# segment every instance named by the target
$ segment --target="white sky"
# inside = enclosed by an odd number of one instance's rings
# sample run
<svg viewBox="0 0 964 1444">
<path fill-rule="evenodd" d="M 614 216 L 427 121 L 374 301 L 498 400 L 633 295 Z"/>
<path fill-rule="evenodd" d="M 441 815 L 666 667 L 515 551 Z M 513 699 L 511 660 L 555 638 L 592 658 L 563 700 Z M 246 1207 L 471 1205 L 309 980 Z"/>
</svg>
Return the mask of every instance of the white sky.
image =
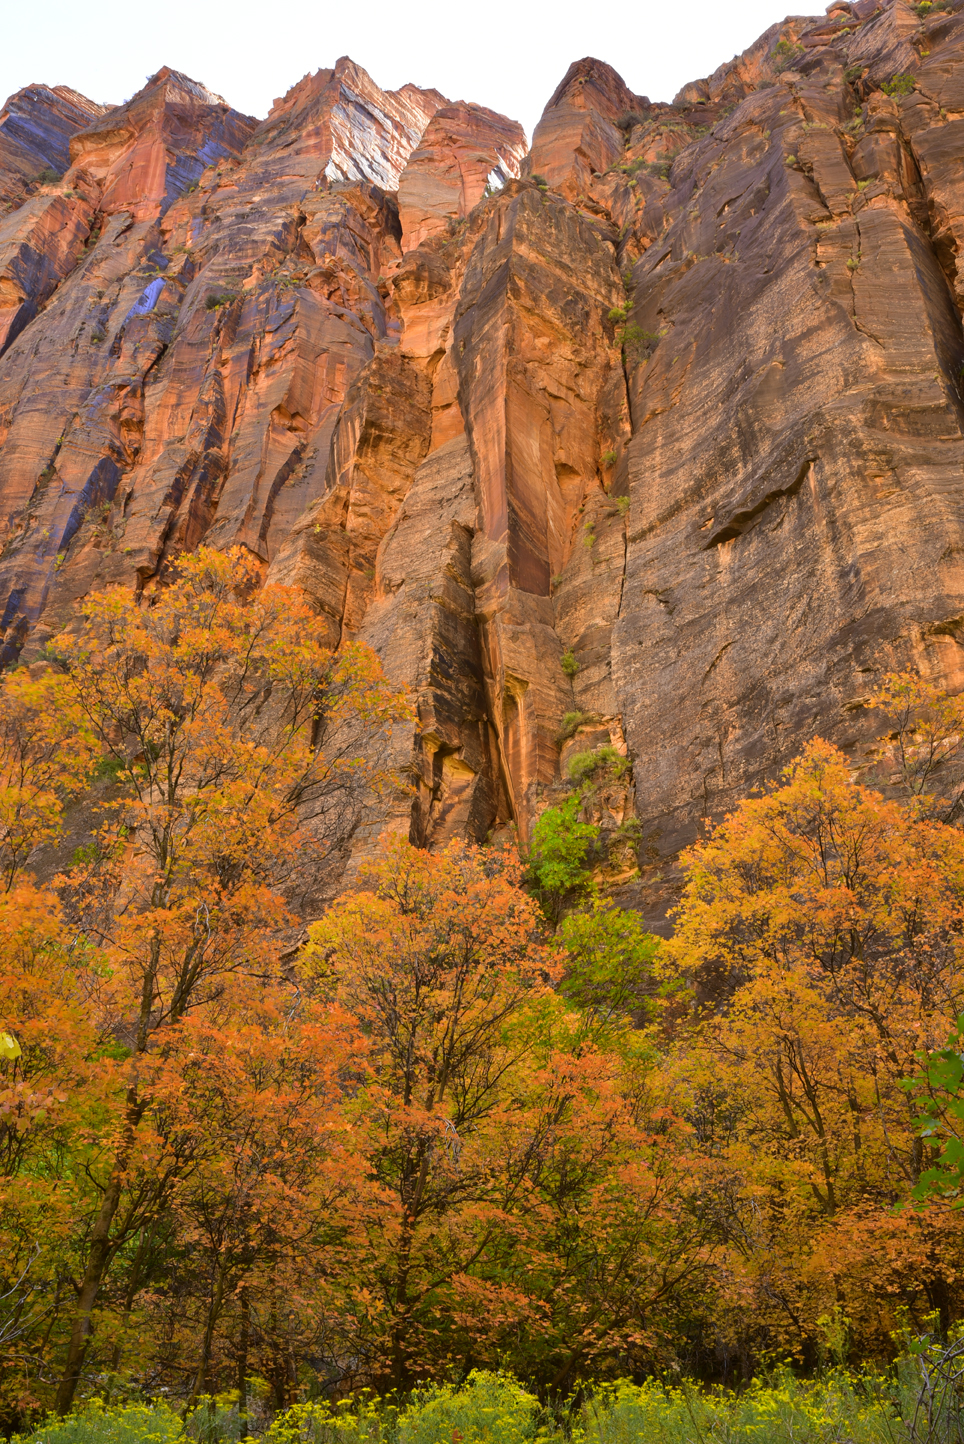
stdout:
<svg viewBox="0 0 964 1444">
<path fill-rule="evenodd" d="M 614 65 L 634 92 L 669 101 L 684 82 L 702 77 L 751 43 L 768 25 L 784 17 L 783 0 L 560 0 L 553 6 L 533 0 L 449 0 L 444 5 L 436 0 L 337 0 L 328 6 L 313 0 L 181 0 L 45 0 L 39 8 L 25 0 L 0 0 L 3 21 L 0 51 L 0 100 L 28 83 L 67 84 L 100 102 L 120 103 L 142 86 L 147 75 L 167 64 L 208 85 L 240 110 L 264 118 L 273 100 L 308 72 L 329 65 L 347 53 L 387 90 L 409 82 L 489 106 L 521 121 L 530 135 L 544 105 L 571 61 L 591 54 Z M 824 3 L 817 1 L 803 12 L 823 13 Z"/>
</svg>

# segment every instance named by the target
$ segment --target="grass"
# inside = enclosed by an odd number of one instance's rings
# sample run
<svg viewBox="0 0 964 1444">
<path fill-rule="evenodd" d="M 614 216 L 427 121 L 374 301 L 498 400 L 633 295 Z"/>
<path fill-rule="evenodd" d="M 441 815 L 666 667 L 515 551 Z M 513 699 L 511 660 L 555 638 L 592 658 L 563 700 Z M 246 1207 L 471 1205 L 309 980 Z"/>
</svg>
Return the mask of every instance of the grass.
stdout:
<svg viewBox="0 0 964 1444">
<path fill-rule="evenodd" d="M 462 1386 L 436 1385 L 417 1392 L 402 1404 L 365 1395 L 333 1405 L 324 1401 L 298 1404 L 281 1413 L 258 1431 L 265 1444 L 516 1444 L 740 1444 L 936 1444 L 960 1439 L 961 1409 L 957 1403 L 922 1428 L 919 1400 L 921 1375 L 912 1359 L 906 1359 L 898 1369 L 886 1375 L 831 1369 L 815 1380 L 800 1380 L 784 1370 L 741 1391 L 701 1390 L 681 1379 L 634 1384 L 624 1381 L 595 1387 L 572 1412 L 545 1409 L 532 1392 L 507 1375 L 477 1371 Z M 65 1420 L 52 1419 L 19 1441 L 36 1444 L 229 1444 L 243 1436 L 244 1423 L 230 1395 L 203 1402 L 185 1421 L 167 1404 L 129 1404 L 111 1410 L 93 1402 Z"/>
</svg>

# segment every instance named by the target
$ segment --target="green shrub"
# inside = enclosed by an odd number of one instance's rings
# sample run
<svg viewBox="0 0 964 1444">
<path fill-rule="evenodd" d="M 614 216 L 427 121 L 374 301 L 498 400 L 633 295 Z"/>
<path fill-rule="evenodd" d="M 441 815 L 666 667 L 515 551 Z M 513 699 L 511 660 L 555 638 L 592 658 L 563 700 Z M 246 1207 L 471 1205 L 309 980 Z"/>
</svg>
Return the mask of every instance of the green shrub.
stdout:
<svg viewBox="0 0 964 1444">
<path fill-rule="evenodd" d="M 727 1390 L 705 1393 L 688 1384 L 665 1386 L 651 1380 L 638 1386 L 623 1381 L 597 1390 L 582 1411 L 572 1434 L 584 1444 L 688 1444 L 725 1440 L 729 1444 L 879 1444 L 910 1444 L 911 1438 L 947 1441 L 960 1437 L 951 1431 L 912 1435 L 904 1420 L 914 1413 L 911 1399 L 906 1393 L 899 1406 L 905 1418 L 898 1417 L 895 1382 L 868 1375 L 849 1375 L 837 1368 L 817 1380 L 802 1381 L 781 1370 L 771 1380 L 756 1380 L 740 1393 Z"/>
<path fill-rule="evenodd" d="M 650 1379 L 639 1385 L 624 1381 L 595 1386 L 565 1425 L 554 1425 L 531 1392 L 507 1375 L 476 1371 L 463 1386 L 436 1385 L 415 1393 L 405 1406 L 367 1395 L 334 1405 L 321 1401 L 298 1404 L 278 1414 L 262 1437 L 265 1444 L 845 1444 L 948 1444 L 961 1438 L 961 1407 L 952 1389 L 934 1400 L 929 1429 L 911 1426 L 921 1395 L 921 1370 L 906 1357 L 888 1377 L 833 1368 L 813 1380 L 799 1380 L 785 1370 L 740 1390 L 704 1390 L 683 1380 L 672 1384 Z M 15 1444 L 184 1444 L 201 1439 L 202 1415 L 222 1429 L 216 1444 L 237 1439 L 240 1421 L 228 1398 L 222 1396 L 189 1414 L 186 1426 L 165 1403 L 131 1404 L 108 1409 L 94 1401 L 66 1419 L 51 1418 Z M 651 939 L 626 937 L 616 943 L 616 954 L 635 955 L 643 972 L 648 971 Z M 633 917 L 604 904 L 593 912 L 619 928 L 632 927 Z M 591 1009 L 606 1008 L 606 979 L 589 981 Z M 617 978 L 617 992 L 630 1007 L 635 1005 Z M 569 918 L 563 925 L 569 947 Z"/>
<path fill-rule="evenodd" d="M 62 179 L 62 173 L 58 172 L 53 167 L 46 167 L 37 174 L 35 179 L 38 184 L 46 186 L 54 184 L 58 182 Z"/>
<path fill-rule="evenodd" d="M 539 1402 L 513 1379 L 497 1374 L 473 1371 L 465 1387 L 458 1390 L 442 1385 L 418 1394 L 399 1420 L 398 1444 L 439 1444 L 443 1441 L 456 1440 L 461 1444 L 515 1444 L 549 1437 L 539 1426 Z"/>
<path fill-rule="evenodd" d="M 236 298 L 236 293 L 228 292 L 212 292 L 206 298 L 205 303 L 205 309 L 209 311 L 213 311 L 225 306 L 229 306 Z"/>
<path fill-rule="evenodd" d="M 573 782 L 580 783 L 591 780 L 604 771 L 617 780 L 626 775 L 630 769 L 630 762 L 609 743 L 591 750 L 575 754 L 568 763 L 568 776 Z"/>
<path fill-rule="evenodd" d="M 778 72 L 791 68 L 805 53 L 805 47 L 783 38 L 777 44 L 772 52 L 775 63 L 775 67 Z"/>
<path fill-rule="evenodd" d="M 648 993 L 653 990 L 653 964 L 661 941 L 649 933 L 639 912 L 621 909 L 609 900 L 596 900 L 591 909 L 573 912 L 562 920 L 558 935 L 566 954 L 566 972 L 562 987 L 563 994 L 585 1012 L 592 1012 L 598 1020 L 624 1020 L 628 1013 L 651 1009 Z"/>
<path fill-rule="evenodd" d="M 199 1444 L 234 1444 L 247 1434 L 246 1419 L 242 1418 L 236 1390 L 215 1396 L 205 1396 L 199 1399 L 196 1405 L 186 1416 L 184 1423 L 185 1444 L 189 1439 Z"/>
<path fill-rule="evenodd" d="M 880 88 L 886 94 L 893 97 L 909 95 L 913 91 L 915 82 L 912 75 L 905 73 L 900 73 L 891 77 L 890 81 L 883 82 Z"/>
<path fill-rule="evenodd" d="M 364 1398 L 344 1401 L 339 1407 L 333 1407 L 324 1401 L 298 1404 L 277 1415 L 264 1437 L 265 1444 L 397 1444 L 397 1406 L 381 1399 Z"/>
<path fill-rule="evenodd" d="M 598 826 L 580 821 L 581 797 L 577 794 L 570 797 L 561 807 L 545 809 L 533 827 L 528 864 L 528 882 L 550 919 L 557 920 L 565 903 L 569 898 L 592 891 L 588 860 L 597 843 L 599 832 Z"/>
<path fill-rule="evenodd" d="M 567 648 L 563 653 L 560 659 L 560 666 L 565 675 L 572 681 L 578 673 L 580 669 L 579 664 L 571 648 Z"/>
<path fill-rule="evenodd" d="M 661 337 L 661 333 L 648 331 L 634 322 L 616 329 L 616 338 L 622 349 L 625 358 L 630 361 L 650 358 Z"/>
<path fill-rule="evenodd" d="M 99 759 L 94 769 L 94 777 L 100 779 L 107 779 L 113 782 L 119 781 L 121 777 L 127 773 L 129 765 L 124 758 L 106 754 Z"/>
<path fill-rule="evenodd" d="M 611 466 L 615 464 L 617 460 L 617 454 L 615 450 L 610 449 L 603 453 L 600 459 L 602 465 L 607 466 Z"/>
<path fill-rule="evenodd" d="M 556 736 L 556 742 L 560 744 L 574 736 L 579 727 L 600 721 L 599 714 L 574 710 L 565 713 L 559 730 Z"/>
</svg>

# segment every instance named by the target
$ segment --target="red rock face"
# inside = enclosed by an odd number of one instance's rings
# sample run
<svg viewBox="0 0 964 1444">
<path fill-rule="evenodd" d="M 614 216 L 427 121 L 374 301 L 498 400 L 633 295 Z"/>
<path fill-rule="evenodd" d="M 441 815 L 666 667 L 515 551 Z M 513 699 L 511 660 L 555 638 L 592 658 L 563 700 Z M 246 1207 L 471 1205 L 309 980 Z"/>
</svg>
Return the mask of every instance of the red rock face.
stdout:
<svg viewBox="0 0 964 1444">
<path fill-rule="evenodd" d="M 535 131 L 528 169 L 531 174 L 544 178 L 550 188 L 572 198 L 584 194 L 589 188 L 594 174 L 608 171 L 621 157 L 624 141 L 616 122 L 648 106 L 648 101 L 631 93 L 618 74 L 609 66 L 589 58 L 574 63 L 551 98 Z"/>
<path fill-rule="evenodd" d="M 70 140 L 71 169 L 66 181 L 93 181 L 97 186 L 98 210 L 106 216 L 124 210 L 135 220 L 153 219 L 201 176 L 206 167 L 228 158 L 237 158 L 257 122 L 232 110 L 223 99 L 183 75 L 164 66 L 127 104 L 102 114 Z"/>
<path fill-rule="evenodd" d="M 105 108 L 63 85 L 51 88 L 41 85 L 30 85 L 10 97 L 0 111 L 0 214 L 21 203 L 31 191 L 68 168 L 70 158 L 69 145 L 71 137 L 105 112 Z"/>
<path fill-rule="evenodd" d="M 434 112 L 447 101 L 439 92 L 408 85 L 396 92 L 383 92 L 364 71 L 345 56 L 332 68 L 306 77 L 274 104 L 255 141 L 278 159 L 270 172 L 280 176 L 289 168 L 334 182 L 357 181 L 370 183 L 391 191 L 397 190 L 399 177 Z M 323 155 L 325 163 L 319 168 L 316 161 Z"/>
<path fill-rule="evenodd" d="M 125 107 L 77 123 L 35 86 L 7 110 L 52 115 L 46 155 L 69 140 L 74 164 L 61 184 L 23 183 L 0 223 L 0 576 L 4 657 L 34 657 L 92 586 L 157 587 L 185 547 L 243 544 L 264 563 L 265 576 L 301 587 L 330 643 L 363 637 L 416 696 L 419 726 L 392 739 L 393 760 L 413 787 L 357 819 L 356 857 L 387 825 L 427 845 L 516 823 L 524 838 L 540 808 L 562 796 L 569 755 L 608 740 L 631 759 L 632 777 L 596 793 L 597 817 L 614 846 L 634 809 L 644 833 L 641 878 L 627 879 L 623 898 L 660 915 L 677 849 L 820 732 L 861 756 L 881 724 L 860 703 L 882 671 L 909 664 L 957 689 L 964 686 L 964 403 L 962 399 L 964 14 L 861 1 L 771 28 L 749 51 L 663 105 L 633 95 L 607 64 L 577 61 L 551 99 L 522 169 L 522 131 L 501 115 L 410 87 L 386 93 L 348 59 L 304 79 L 257 125 L 188 79 L 164 70 Z"/>
<path fill-rule="evenodd" d="M 478 105 L 459 103 L 437 109 L 399 179 L 398 196 L 403 248 L 410 251 L 428 237 L 445 232 L 449 221 L 463 219 L 486 194 L 501 189 L 508 180 L 518 178 L 526 152 L 525 135 L 518 123 Z"/>
</svg>

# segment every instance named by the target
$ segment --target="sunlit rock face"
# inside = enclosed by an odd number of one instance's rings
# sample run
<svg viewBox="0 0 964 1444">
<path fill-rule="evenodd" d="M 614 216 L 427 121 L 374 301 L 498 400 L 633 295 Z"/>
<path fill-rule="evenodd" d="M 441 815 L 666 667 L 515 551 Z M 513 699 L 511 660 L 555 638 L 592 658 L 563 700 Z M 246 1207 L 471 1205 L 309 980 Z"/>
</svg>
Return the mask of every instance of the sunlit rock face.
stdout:
<svg viewBox="0 0 964 1444">
<path fill-rule="evenodd" d="M 187 77 L 163 68 L 125 105 L 106 110 L 61 87 L 27 86 L 0 112 L 0 593 L 4 660 L 33 659 L 91 589 L 115 584 L 151 593 L 185 548 L 241 545 L 260 560 L 265 578 L 301 589 L 330 645 L 361 637 L 413 691 L 419 720 L 391 743 L 406 788 L 361 818 L 351 846 L 356 861 L 387 826 L 430 846 L 515 825 L 524 839 L 540 809 L 562 797 L 571 754 L 610 741 L 633 766 L 587 804 L 608 837 L 637 817 L 643 845 L 611 874 L 620 896 L 659 917 L 671 897 L 677 851 L 819 732 L 863 759 L 880 723 L 862 703 L 883 671 L 908 664 L 956 689 L 964 686 L 964 433 L 961 244 L 964 239 L 964 13 L 862 1 L 772 27 L 751 49 L 662 105 L 633 94 L 607 63 L 577 60 L 550 99 L 527 156 L 520 126 L 488 108 L 409 86 L 387 93 L 348 58 L 303 79 L 258 123 Z"/>
<path fill-rule="evenodd" d="M 508 180 L 518 178 L 526 152 L 525 134 L 518 123 L 478 105 L 461 102 L 437 109 L 399 179 L 398 196 L 403 248 L 409 251 L 431 236 L 445 233 L 449 221 L 464 219 L 485 196 L 501 189 Z"/>
<path fill-rule="evenodd" d="M 10 97 L 0 111 L 0 215 L 22 203 L 27 195 L 60 176 L 70 165 L 70 139 L 105 112 L 107 107 L 98 105 L 65 86 L 29 85 Z"/>
</svg>

